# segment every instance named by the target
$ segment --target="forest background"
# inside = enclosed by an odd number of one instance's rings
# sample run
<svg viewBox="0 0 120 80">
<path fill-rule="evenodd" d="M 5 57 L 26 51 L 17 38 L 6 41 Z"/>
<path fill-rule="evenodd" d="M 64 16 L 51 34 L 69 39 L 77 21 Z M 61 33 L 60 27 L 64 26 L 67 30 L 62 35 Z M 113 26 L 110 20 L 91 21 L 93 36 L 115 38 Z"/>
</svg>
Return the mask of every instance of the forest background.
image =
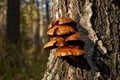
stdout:
<svg viewBox="0 0 120 80">
<path fill-rule="evenodd" d="M 48 56 L 47 52 L 44 51 L 43 48 L 44 43 L 49 40 L 48 39 L 46 33 L 45 33 L 47 29 L 47 25 L 49 24 L 51 17 L 51 6 L 52 4 L 50 0 L 0 0 L 0 80 L 41 80 L 42 77 L 46 68 L 46 65 Z"/>
</svg>

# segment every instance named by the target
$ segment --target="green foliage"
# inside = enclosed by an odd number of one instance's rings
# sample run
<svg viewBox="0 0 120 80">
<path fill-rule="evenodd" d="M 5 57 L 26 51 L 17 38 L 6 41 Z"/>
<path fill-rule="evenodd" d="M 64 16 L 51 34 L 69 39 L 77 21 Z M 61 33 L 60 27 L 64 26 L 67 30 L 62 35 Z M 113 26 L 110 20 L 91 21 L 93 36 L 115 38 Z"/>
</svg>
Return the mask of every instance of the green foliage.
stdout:
<svg viewBox="0 0 120 80">
<path fill-rule="evenodd" d="M 27 26 L 27 21 L 25 16 L 23 12 L 21 12 L 20 21 L 21 26 L 24 26 L 22 25 Z"/>
<path fill-rule="evenodd" d="M 20 52 L 18 48 L 13 44 L 9 42 L 5 45 L 4 49 L 4 53 L 1 58 L 0 63 L 1 67 L 0 65 L 0 79 L 3 78 L 3 80 L 8 80 L 12 79 L 12 77 L 16 74 L 21 73 L 21 69 L 22 65 L 21 67 L 22 62 L 20 61 L 19 61 L 21 57 L 20 56 Z"/>
<path fill-rule="evenodd" d="M 30 58 L 30 55 L 26 53 L 23 53 L 25 52 L 20 50 L 22 49 L 18 47 L 14 44 L 9 42 L 8 41 L 4 48 L 4 56 L 3 54 L 1 59 L 0 57 L 0 80 L 41 80 L 41 79 L 43 76 L 44 72 L 46 68 L 46 64 L 47 60 L 45 57 L 41 57 L 40 54 L 40 52 L 38 57 L 35 61 L 33 58 Z"/>
<path fill-rule="evenodd" d="M 13 53 L 13 51 L 16 52 L 17 51 L 16 46 L 16 45 L 10 42 L 7 42 L 4 48 L 5 50 L 5 52 Z"/>
<path fill-rule="evenodd" d="M 30 49 L 32 45 L 31 39 L 27 36 L 26 37 L 24 33 L 21 34 L 21 39 L 20 40 L 21 44 L 19 45 L 21 45 L 21 49 L 25 51 L 26 50 Z"/>
<path fill-rule="evenodd" d="M 44 72 L 46 68 L 46 65 L 47 59 L 41 59 L 43 60 L 38 59 L 38 60 L 32 62 L 31 67 L 32 72 L 33 70 L 32 76 L 33 74 L 33 79 L 36 80 L 41 80 L 43 77 Z"/>
<path fill-rule="evenodd" d="M 21 27 L 21 31 L 20 40 L 21 47 L 23 50 L 28 49 L 31 47 L 32 43 L 31 44 L 31 40 L 27 35 L 28 29 L 27 25 L 28 25 L 27 21 L 26 17 L 27 18 L 23 12 L 21 12 L 20 23 Z"/>
</svg>

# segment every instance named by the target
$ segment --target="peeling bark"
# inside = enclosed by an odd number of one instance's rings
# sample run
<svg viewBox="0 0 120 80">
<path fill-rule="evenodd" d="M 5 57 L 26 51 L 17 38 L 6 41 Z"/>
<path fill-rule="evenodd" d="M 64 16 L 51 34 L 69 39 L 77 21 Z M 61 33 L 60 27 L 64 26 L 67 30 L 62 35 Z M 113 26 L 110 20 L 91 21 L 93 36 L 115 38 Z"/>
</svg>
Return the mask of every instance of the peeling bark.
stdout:
<svg viewBox="0 0 120 80">
<path fill-rule="evenodd" d="M 119 46 L 120 42 L 119 40 L 120 36 L 119 37 L 120 33 L 120 7 L 119 9 L 120 2 L 116 0 L 91 0 L 53 0 L 53 19 L 58 18 L 62 16 L 68 16 L 75 20 L 77 22 L 77 26 L 76 26 L 81 34 L 86 44 L 85 45 L 86 54 L 83 56 L 78 56 L 79 62 L 76 62 L 72 60 L 68 57 L 56 57 L 52 54 L 57 50 L 55 49 L 50 52 L 50 54 L 49 61 L 47 65 L 47 69 L 42 80 L 106 80 L 119 80 L 120 78 L 120 60 L 119 58 L 120 54 L 119 50 L 120 50 Z"/>
</svg>

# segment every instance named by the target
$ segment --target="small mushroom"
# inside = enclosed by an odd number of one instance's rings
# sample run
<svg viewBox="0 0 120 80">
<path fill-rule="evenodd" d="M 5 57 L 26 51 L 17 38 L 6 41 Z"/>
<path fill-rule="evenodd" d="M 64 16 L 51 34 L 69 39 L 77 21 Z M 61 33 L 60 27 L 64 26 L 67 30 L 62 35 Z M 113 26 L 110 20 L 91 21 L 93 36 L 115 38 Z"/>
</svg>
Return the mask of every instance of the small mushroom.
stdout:
<svg viewBox="0 0 120 80">
<path fill-rule="evenodd" d="M 56 31 L 56 34 L 59 35 L 64 35 L 69 34 L 75 32 L 75 30 L 72 26 L 66 25 L 61 25 L 61 27 L 60 25 Z"/>
<path fill-rule="evenodd" d="M 57 47 L 55 45 L 57 41 L 53 40 L 48 42 L 44 45 L 44 47 L 42 48 L 49 50 Z"/>
<path fill-rule="evenodd" d="M 48 30 L 47 35 L 51 37 L 54 37 L 68 34 L 75 32 L 75 30 L 72 26 L 64 25 L 55 25 L 54 27 Z"/>
<path fill-rule="evenodd" d="M 64 46 L 64 39 L 61 37 L 56 37 L 52 39 L 50 41 L 44 45 L 44 49 L 48 49 L 49 50 L 55 48 Z"/>
<path fill-rule="evenodd" d="M 81 55 L 85 53 L 85 50 L 81 48 L 78 46 L 64 46 L 62 47 L 56 50 L 58 51 L 55 52 L 55 56 L 77 56 Z"/>
<path fill-rule="evenodd" d="M 52 37 L 56 36 L 56 30 L 58 29 L 59 25 L 55 25 L 55 26 L 49 29 L 46 34 L 50 37 Z"/>
<path fill-rule="evenodd" d="M 58 20 L 54 20 L 48 25 L 48 29 L 49 29 L 55 26 L 56 25 L 58 25 Z"/>
<path fill-rule="evenodd" d="M 64 40 L 64 38 L 60 37 L 55 37 L 51 40 L 53 40 L 57 41 L 56 45 L 57 47 L 61 47 L 65 45 Z"/>
<path fill-rule="evenodd" d="M 72 34 L 65 39 L 65 41 L 69 41 L 80 40 L 82 39 L 80 33 L 78 32 L 76 32 Z"/>
<path fill-rule="evenodd" d="M 59 21 L 58 24 L 64 24 L 71 23 L 75 23 L 75 22 L 72 18 L 66 17 L 61 17 L 57 20 Z"/>
<path fill-rule="evenodd" d="M 65 39 L 66 44 L 73 45 L 77 45 L 81 47 L 82 48 L 84 48 L 85 42 L 83 41 L 81 36 L 79 32 L 76 32 L 72 34 Z"/>
</svg>

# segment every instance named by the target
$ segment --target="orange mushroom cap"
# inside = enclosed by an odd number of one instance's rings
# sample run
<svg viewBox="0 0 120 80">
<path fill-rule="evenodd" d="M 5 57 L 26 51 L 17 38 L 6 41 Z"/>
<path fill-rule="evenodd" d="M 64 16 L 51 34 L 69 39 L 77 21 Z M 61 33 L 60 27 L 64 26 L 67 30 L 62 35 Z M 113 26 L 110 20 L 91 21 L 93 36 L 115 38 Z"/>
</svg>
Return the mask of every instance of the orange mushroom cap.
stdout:
<svg viewBox="0 0 120 80">
<path fill-rule="evenodd" d="M 59 47 L 64 46 L 64 39 L 61 37 L 56 37 L 52 39 L 50 41 L 44 45 L 44 49 L 48 49 L 48 50 Z"/>
<path fill-rule="evenodd" d="M 72 26 L 66 25 L 62 25 L 60 26 L 59 26 L 57 31 L 56 32 L 57 35 L 62 35 L 69 34 L 75 32 L 75 30 Z"/>
<path fill-rule="evenodd" d="M 57 30 L 59 26 L 57 25 L 53 27 L 48 30 L 46 34 L 51 37 L 54 36 L 52 37 L 56 36 L 56 30 Z"/>
<path fill-rule="evenodd" d="M 51 49 L 56 48 L 55 44 L 56 44 L 57 41 L 53 40 L 52 40 L 48 42 L 44 45 L 44 47 L 42 48 L 50 50 Z"/>
<path fill-rule="evenodd" d="M 65 45 L 64 42 L 64 38 L 60 37 L 55 37 L 51 40 L 53 40 L 57 41 L 56 45 L 57 47 L 61 47 Z"/>
<path fill-rule="evenodd" d="M 72 45 L 76 45 L 82 47 L 80 48 L 84 48 L 85 43 L 86 42 L 82 41 L 82 38 L 79 32 L 76 32 L 72 34 L 65 39 L 66 44 Z"/>
<path fill-rule="evenodd" d="M 58 24 L 64 24 L 71 23 L 75 23 L 75 22 L 72 18 L 66 17 L 61 17 L 57 20 L 59 21 Z"/>
<path fill-rule="evenodd" d="M 80 33 L 78 32 L 76 32 L 72 34 L 65 39 L 65 41 L 70 41 L 77 40 L 81 40 L 82 39 Z"/>
<path fill-rule="evenodd" d="M 55 25 L 54 27 L 48 30 L 47 35 L 51 37 L 54 37 L 68 34 L 75 32 L 75 30 L 72 26 L 64 25 Z"/>
<path fill-rule="evenodd" d="M 85 50 L 81 48 L 78 46 L 65 46 L 63 47 L 62 47 L 56 50 L 55 55 L 56 56 L 77 56 L 81 55 L 85 53 Z"/>
<path fill-rule="evenodd" d="M 58 25 L 58 20 L 54 20 L 48 25 L 48 29 L 49 29 L 55 26 L 56 25 Z"/>
</svg>

